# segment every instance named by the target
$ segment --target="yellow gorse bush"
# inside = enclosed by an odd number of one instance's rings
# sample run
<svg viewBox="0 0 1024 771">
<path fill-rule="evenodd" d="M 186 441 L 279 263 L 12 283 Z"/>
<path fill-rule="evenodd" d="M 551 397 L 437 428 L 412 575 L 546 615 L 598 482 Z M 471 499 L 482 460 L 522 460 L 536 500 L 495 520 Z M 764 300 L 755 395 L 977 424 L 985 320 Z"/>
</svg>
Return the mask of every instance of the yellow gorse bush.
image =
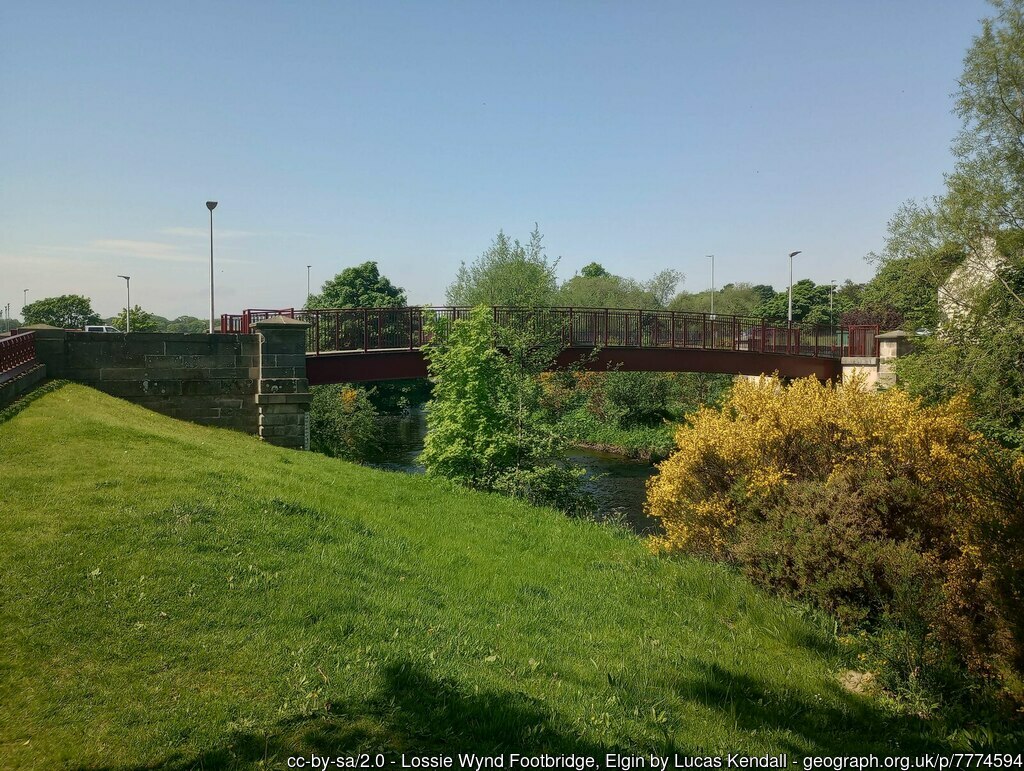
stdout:
<svg viewBox="0 0 1024 771">
<path fill-rule="evenodd" d="M 810 378 L 798 380 L 785 387 L 777 377 L 764 377 L 757 380 L 739 379 L 721 409 L 702 408 L 675 432 L 676 450 L 648 483 L 647 511 L 662 522 L 664 535 L 652 540 L 657 550 L 686 550 L 720 555 L 737 518 L 737 503 L 754 504 L 771 501 L 787 483 L 799 480 L 828 480 L 847 470 L 872 468 L 890 477 L 901 477 L 923 484 L 936 495 L 967 504 L 969 485 L 961 483 L 976 467 L 980 437 L 967 427 L 970 415 L 965 397 L 929 408 L 897 388 L 875 393 L 855 379 L 836 386 Z"/>
</svg>

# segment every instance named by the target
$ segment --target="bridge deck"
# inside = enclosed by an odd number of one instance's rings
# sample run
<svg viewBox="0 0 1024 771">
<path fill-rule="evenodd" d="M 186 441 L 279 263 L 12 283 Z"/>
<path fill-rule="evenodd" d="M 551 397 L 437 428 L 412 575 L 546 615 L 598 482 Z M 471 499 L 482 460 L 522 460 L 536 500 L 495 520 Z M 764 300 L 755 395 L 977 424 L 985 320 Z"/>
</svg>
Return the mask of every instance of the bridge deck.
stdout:
<svg viewBox="0 0 1024 771">
<path fill-rule="evenodd" d="M 724 372 L 734 374 L 778 373 L 788 376 L 835 377 L 842 356 L 875 355 L 877 327 L 831 327 L 739 316 L 669 311 L 579 308 L 492 308 L 497 328 L 528 329 L 562 344 L 562 361 L 579 360 L 585 352 L 598 351 L 589 367 L 603 369 L 614 366 L 629 370 Z M 417 377 L 427 374 L 420 348 L 430 340 L 444 335 L 451 322 L 467 317 L 473 309 L 454 307 L 409 307 L 405 308 L 306 309 L 249 309 L 238 315 L 222 315 L 221 331 L 247 333 L 251 324 L 280 315 L 307 322 L 308 371 L 311 383 Z"/>
</svg>

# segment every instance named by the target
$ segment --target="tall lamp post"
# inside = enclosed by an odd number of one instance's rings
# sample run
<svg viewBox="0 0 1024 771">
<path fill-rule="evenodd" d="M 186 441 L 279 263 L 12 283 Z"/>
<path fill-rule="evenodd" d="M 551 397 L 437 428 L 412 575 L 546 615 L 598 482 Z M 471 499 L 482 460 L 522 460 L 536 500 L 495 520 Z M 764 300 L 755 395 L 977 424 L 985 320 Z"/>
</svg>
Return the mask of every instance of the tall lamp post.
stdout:
<svg viewBox="0 0 1024 771">
<path fill-rule="evenodd" d="M 789 262 L 790 274 L 788 298 L 788 321 L 792 323 L 793 317 L 793 258 L 802 252 L 798 250 L 799 251 L 794 251 L 789 254 Z"/>
<path fill-rule="evenodd" d="M 714 318 L 715 312 L 714 306 L 715 296 L 715 254 L 707 255 L 711 262 L 711 281 L 710 304 L 710 313 L 712 318 Z"/>
<path fill-rule="evenodd" d="M 309 309 L 310 289 L 310 273 L 311 265 L 307 265 L 307 289 L 306 308 Z"/>
<path fill-rule="evenodd" d="M 214 253 L 213 248 L 213 210 L 217 207 L 218 201 L 207 201 L 206 205 L 210 213 L 210 316 L 209 333 L 213 335 L 215 321 L 214 298 L 214 264 L 213 257 Z"/>
<path fill-rule="evenodd" d="M 126 305 L 125 332 L 130 333 L 130 313 L 131 309 L 130 298 L 130 277 L 125 275 L 118 275 L 119 278 L 126 280 L 126 288 L 127 296 Z"/>
<path fill-rule="evenodd" d="M 30 291 L 26 288 L 27 289 L 23 289 L 23 307 L 28 305 L 27 304 L 27 292 Z"/>
<path fill-rule="evenodd" d="M 834 317 L 833 313 L 834 303 L 834 297 L 836 290 L 836 281 L 832 280 L 830 283 L 830 326 L 834 328 Z"/>
</svg>

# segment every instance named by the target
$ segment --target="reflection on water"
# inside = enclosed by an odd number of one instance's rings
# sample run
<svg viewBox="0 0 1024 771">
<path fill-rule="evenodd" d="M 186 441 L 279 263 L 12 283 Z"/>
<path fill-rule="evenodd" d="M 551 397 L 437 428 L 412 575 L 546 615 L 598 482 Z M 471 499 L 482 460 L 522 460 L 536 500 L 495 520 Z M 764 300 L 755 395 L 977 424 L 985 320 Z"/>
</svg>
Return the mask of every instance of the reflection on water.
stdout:
<svg viewBox="0 0 1024 771">
<path fill-rule="evenodd" d="M 585 469 L 587 473 L 585 480 L 586 489 L 594 496 L 597 518 L 619 520 L 639 534 L 649 534 L 660 530 L 657 522 L 644 514 L 643 508 L 646 492 L 646 482 L 656 471 L 651 463 L 633 460 L 608 453 L 581 449 L 573 449 L 568 452 L 569 460 Z M 421 408 L 416 408 L 403 415 L 387 415 L 379 417 L 380 435 L 380 450 L 367 460 L 368 465 L 383 469 L 411 473 L 423 473 L 424 469 L 417 459 L 422 450 L 426 429 L 425 411 Z"/>
</svg>

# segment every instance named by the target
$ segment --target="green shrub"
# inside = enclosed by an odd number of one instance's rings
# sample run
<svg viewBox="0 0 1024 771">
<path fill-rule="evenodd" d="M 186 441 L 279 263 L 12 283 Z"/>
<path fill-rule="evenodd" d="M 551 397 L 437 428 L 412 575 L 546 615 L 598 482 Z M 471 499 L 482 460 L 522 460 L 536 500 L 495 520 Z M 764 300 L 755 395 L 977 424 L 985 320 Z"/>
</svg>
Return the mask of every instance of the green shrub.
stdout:
<svg viewBox="0 0 1024 771">
<path fill-rule="evenodd" d="M 344 384 L 313 386 L 313 397 L 310 410 L 310 449 L 330 456 L 356 461 L 362 461 L 379 448 L 377 418 L 377 412 L 366 390 Z"/>
<path fill-rule="evenodd" d="M 640 425 L 651 426 L 656 425 L 671 415 L 671 403 L 676 389 L 671 375 L 654 372 L 612 372 L 607 374 L 605 382 L 605 396 L 611 408 L 610 412 L 622 427 Z"/>
</svg>

